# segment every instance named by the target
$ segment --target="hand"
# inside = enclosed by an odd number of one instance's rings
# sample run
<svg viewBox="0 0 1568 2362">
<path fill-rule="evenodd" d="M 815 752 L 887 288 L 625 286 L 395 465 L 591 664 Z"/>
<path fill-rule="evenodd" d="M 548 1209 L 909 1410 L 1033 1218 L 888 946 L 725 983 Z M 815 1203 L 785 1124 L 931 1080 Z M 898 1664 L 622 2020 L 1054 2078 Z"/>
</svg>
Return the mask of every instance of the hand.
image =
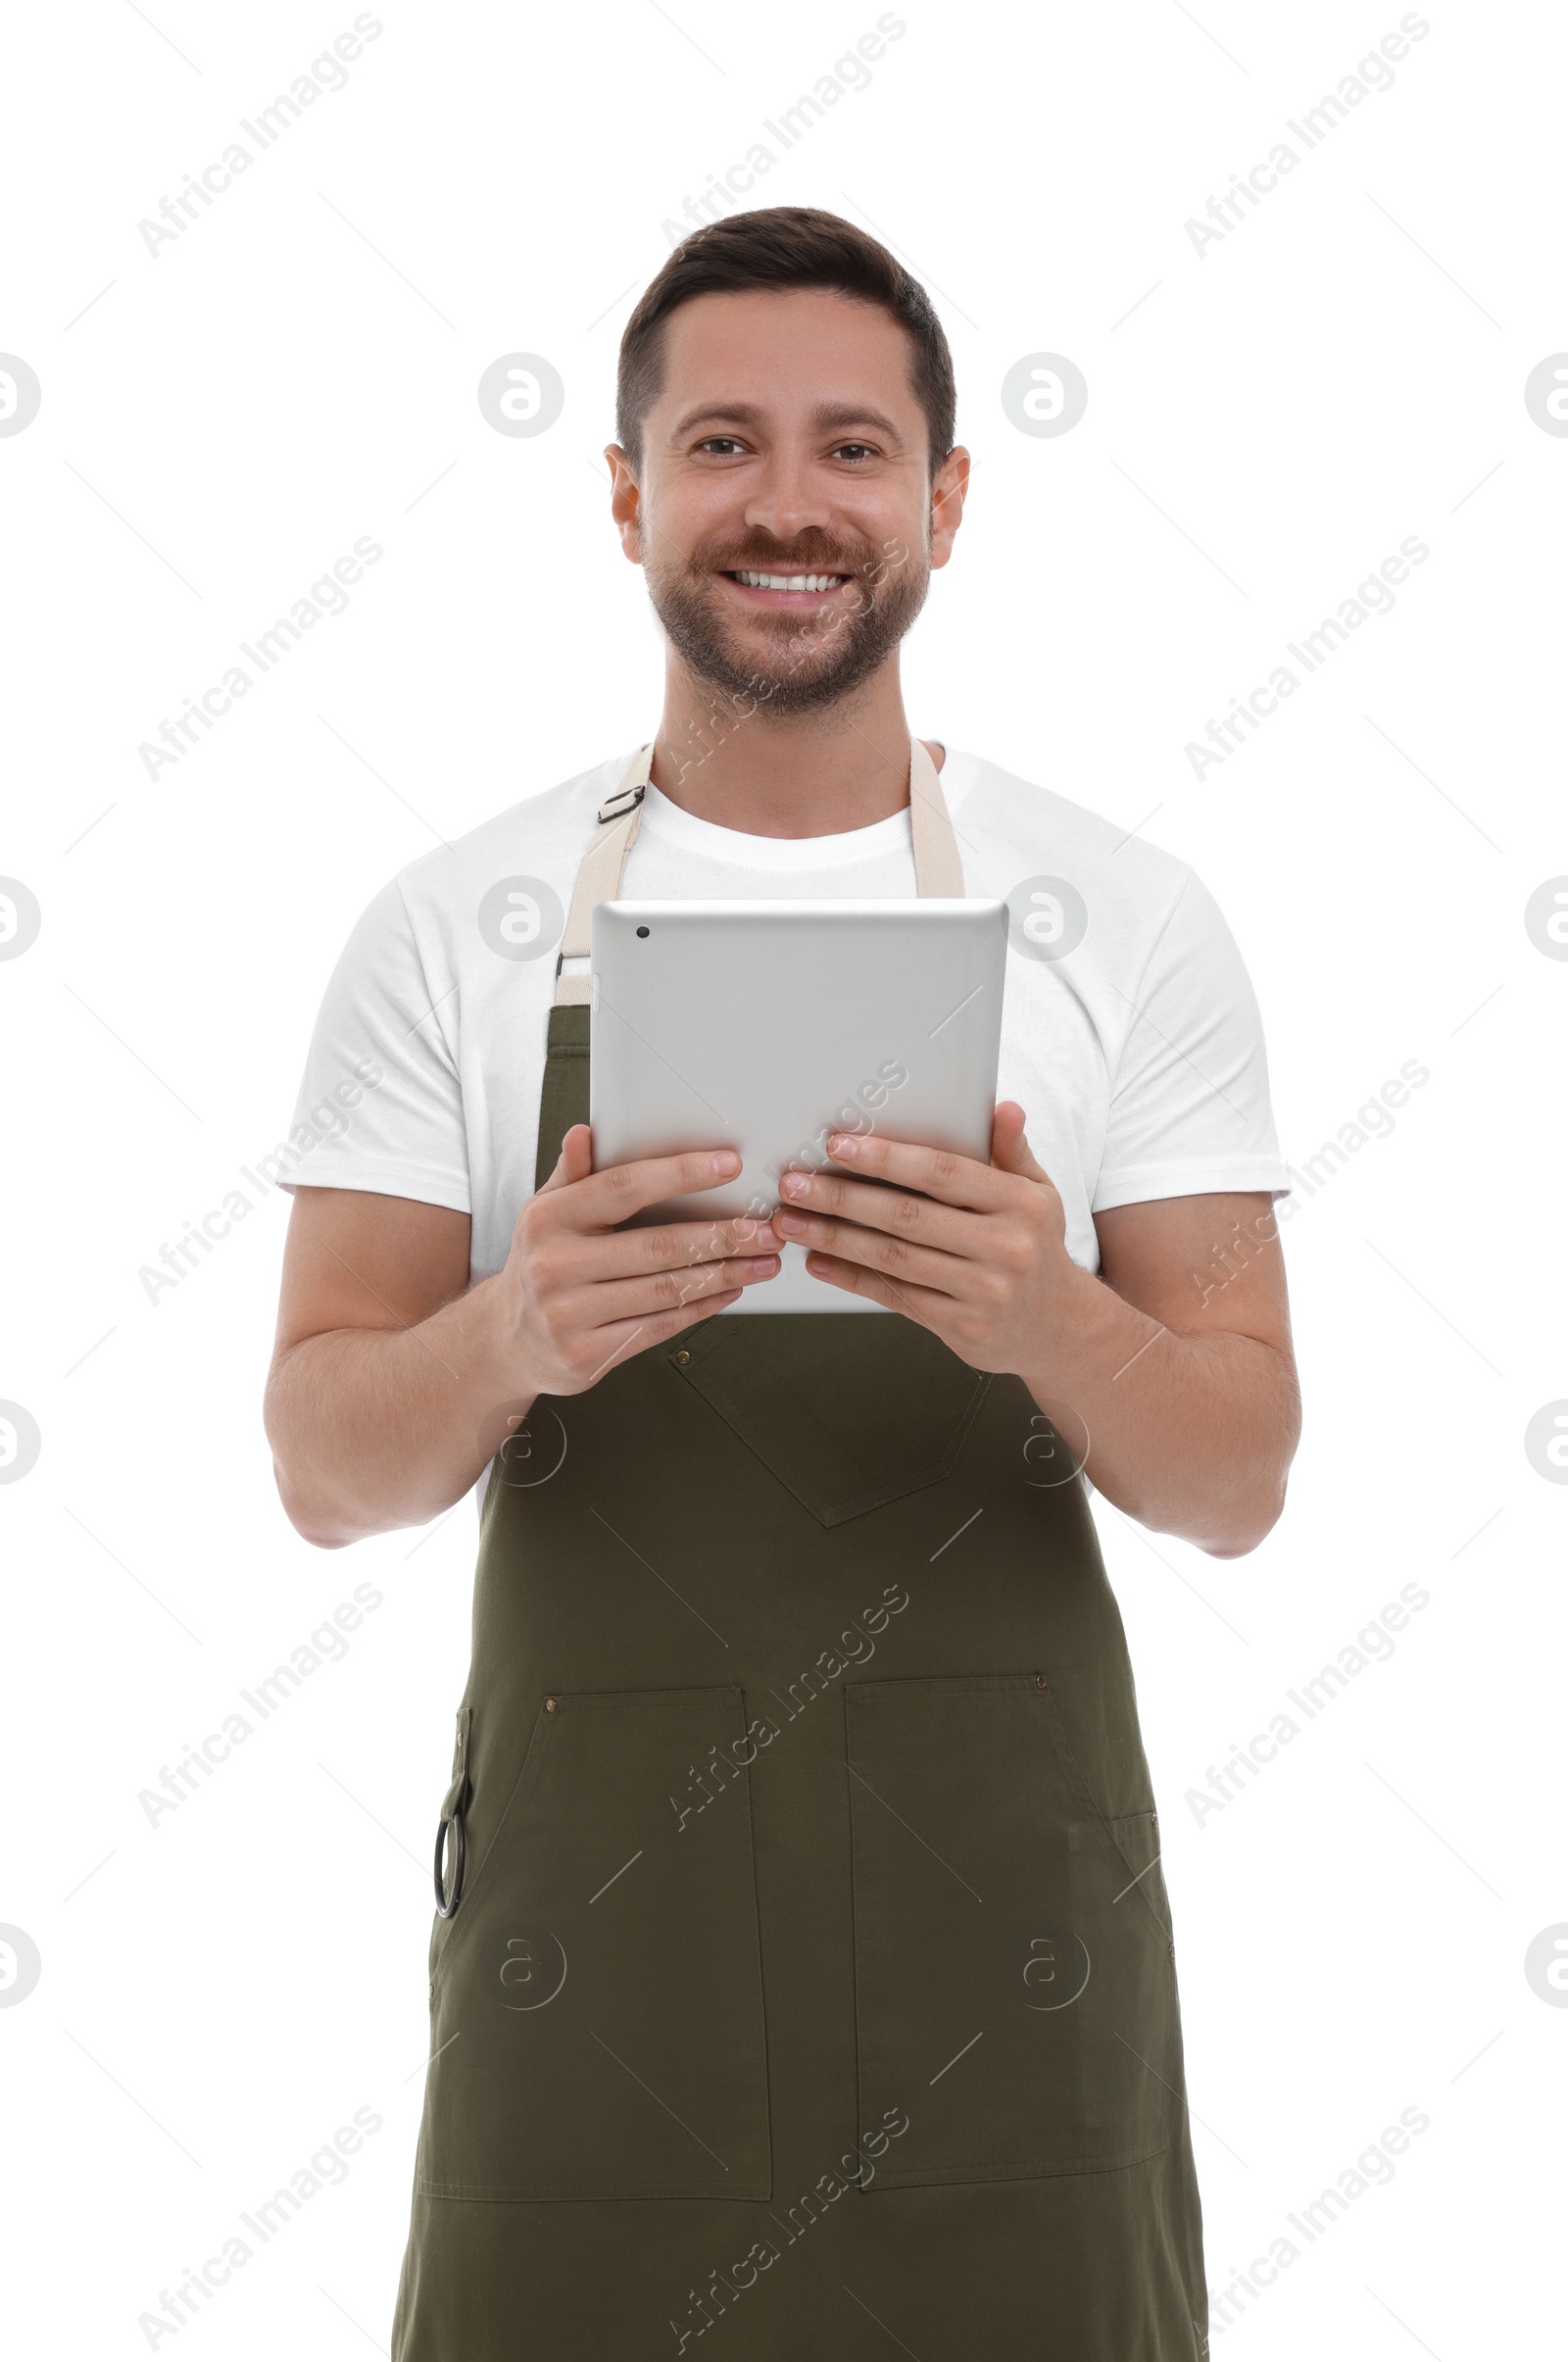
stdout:
<svg viewBox="0 0 1568 2362">
<path fill-rule="evenodd" d="M 567 1396 L 588 1390 L 612 1363 L 633 1350 L 644 1351 L 737 1301 L 745 1286 L 773 1277 L 779 1269 L 778 1240 L 768 1223 L 749 1216 L 618 1230 L 631 1215 L 666 1198 L 714 1188 L 740 1171 L 741 1158 L 732 1151 L 701 1152 L 636 1161 L 593 1172 L 590 1127 L 580 1124 L 567 1129 L 557 1167 L 519 1214 L 500 1283 L 506 1354 L 510 1367 L 520 1365 L 530 1393 Z"/>
<path fill-rule="evenodd" d="M 933 1331 L 972 1368 L 1022 1375 L 1038 1367 L 1079 1303 L 1085 1275 L 1066 1253 L 1062 1199 L 1027 1146 L 1023 1107 L 1007 1101 L 995 1107 L 991 1164 L 872 1134 L 833 1134 L 826 1145 L 836 1170 L 813 1173 L 792 1170 L 781 1177 L 781 1204 L 771 1222 L 778 1235 L 807 1246 L 812 1276 L 883 1304 Z"/>
</svg>

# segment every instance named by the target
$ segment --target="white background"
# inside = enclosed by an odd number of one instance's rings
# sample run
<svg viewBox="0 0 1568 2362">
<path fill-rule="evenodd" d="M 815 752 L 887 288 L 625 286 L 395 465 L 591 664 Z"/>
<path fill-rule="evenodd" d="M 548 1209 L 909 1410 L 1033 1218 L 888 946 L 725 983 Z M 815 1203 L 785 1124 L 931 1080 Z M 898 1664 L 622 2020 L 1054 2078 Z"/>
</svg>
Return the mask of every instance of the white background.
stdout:
<svg viewBox="0 0 1568 2362">
<path fill-rule="evenodd" d="M 603 475 L 618 333 L 683 209 L 876 22 L 876 0 L 743 13 L 703 0 L 572 11 L 379 6 L 380 39 L 156 259 L 137 229 L 352 22 L 352 2 L 241 12 L 100 0 L 12 24 L 1 167 L 10 235 L 0 343 L 38 372 L 42 410 L 0 453 L 9 687 L 1 869 L 38 897 L 43 931 L 0 975 L 9 1125 L 1 1392 L 40 1424 L 38 1464 L 1 1494 L 7 1826 L 0 1916 L 42 1949 L 37 1990 L 0 2016 L 8 2097 L 0 2160 L 18 2353 L 143 2354 L 146 2311 L 362 2106 L 385 2119 L 359 2157 L 158 2352 L 345 2357 L 387 2345 L 422 2087 L 430 1842 L 466 1663 L 473 1510 L 326 1556 L 284 1522 L 259 1417 L 287 1206 L 274 1194 L 156 1305 L 137 1275 L 284 1133 L 322 983 L 359 910 L 411 858 L 652 730 L 662 670 L 639 577 L 616 553 Z M 1311 153 L 1287 129 L 1398 24 L 1398 0 L 1295 10 L 1140 0 L 1117 10 L 901 7 L 906 35 L 759 184 L 754 201 L 821 203 L 886 235 L 933 290 L 953 345 L 974 491 L 960 543 L 906 651 L 912 725 L 1062 791 L 1193 861 L 1228 912 L 1263 1005 L 1282 1145 L 1298 1167 L 1407 1059 L 1431 1070 L 1396 1122 L 1298 1206 L 1285 1234 L 1307 1419 L 1285 1520 L 1254 1556 L 1222 1564 L 1096 1507 L 1133 1648 L 1175 1914 L 1211 2284 L 1218 2290 L 1409 2106 L 1431 2126 L 1214 2343 L 1261 2358 L 1533 2353 L 1557 2328 L 1548 2175 L 1568 2020 L 1526 1982 L 1526 1945 L 1568 1914 L 1561 1827 L 1562 1527 L 1568 1497 L 1526 1459 L 1526 1422 L 1568 1392 L 1558 1217 L 1564 965 L 1526 935 L 1527 898 L 1567 867 L 1557 708 L 1567 444 L 1526 414 L 1527 373 L 1568 343 L 1561 238 L 1563 20 L 1547 7 L 1427 8 L 1428 37 Z M 150 779 L 136 751 L 364 534 L 385 558 L 193 751 Z M 1184 749 L 1411 534 L 1431 558 L 1237 754 L 1197 780 Z M 350 1645 L 155 1829 L 137 1796 L 366 1581 L 383 1596 Z M 1409 1582 L 1431 1601 L 1250 1788 L 1200 1822 L 1184 1798 Z M 517 349 L 549 357 L 567 388 L 560 422 L 532 440 L 493 432 L 474 400 L 482 369 Z M 1041 350 L 1077 362 L 1090 407 L 1066 436 L 1025 436 L 1001 410 L 1004 373 Z M 1298 168 L 1200 257 L 1183 225 L 1285 136 Z"/>
</svg>

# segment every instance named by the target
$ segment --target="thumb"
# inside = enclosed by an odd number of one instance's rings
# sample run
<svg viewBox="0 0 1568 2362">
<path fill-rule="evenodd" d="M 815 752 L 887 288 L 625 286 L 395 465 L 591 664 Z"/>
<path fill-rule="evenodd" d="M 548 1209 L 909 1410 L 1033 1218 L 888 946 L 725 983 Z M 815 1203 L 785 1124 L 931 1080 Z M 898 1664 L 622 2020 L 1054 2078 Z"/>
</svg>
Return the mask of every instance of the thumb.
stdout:
<svg viewBox="0 0 1568 2362">
<path fill-rule="evenodd" d="M 1026 1112 L 1017 1102 L 997 1103 L 994 1117 L 992 1148 L 992 1163 L 1002 1169 L 1050 1186 L 1050 1177 L 1033 1155 L 1025 1134 Z"/>
<path fill-rule="evenodd" d="M 574 1124 L 566 1129 L 556 1165 L 549 1177 L 542 1185 L 541 1192 L 559 1189 L 588 1177 L 592 1170 L 592 1139 L 590 1127 L 585 1124 Z"/>
</svg>

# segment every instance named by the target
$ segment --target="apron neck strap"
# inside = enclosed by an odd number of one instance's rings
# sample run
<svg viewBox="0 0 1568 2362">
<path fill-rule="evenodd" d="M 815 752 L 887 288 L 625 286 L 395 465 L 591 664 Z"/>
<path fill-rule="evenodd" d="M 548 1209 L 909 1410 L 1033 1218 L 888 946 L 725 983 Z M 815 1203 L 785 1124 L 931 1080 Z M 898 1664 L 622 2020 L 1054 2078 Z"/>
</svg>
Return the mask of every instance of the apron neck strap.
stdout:
<svg viewBox="0 0 1568 2362">
<path fill-rule="evenodd" d="M 588 1004 L 592 978 L 586 970 L 565 974 L 564 962 L 590 957 L 592 911 L 599 902 L 618 897 L 626 861 L 640 825 L 643 798 L 650 774 L 654 745 L 645 745 L 624 773 L 617 790 L 598 808 L 598 828 L 579 868 L 557 963 L 556 1006 Z M 917 894 L 923 897 L 962 898 L 965 892 L 961 861 L 937 771 L 921 740 L 911 735 L 909 761 L 910 822 Z"/>
</svg>

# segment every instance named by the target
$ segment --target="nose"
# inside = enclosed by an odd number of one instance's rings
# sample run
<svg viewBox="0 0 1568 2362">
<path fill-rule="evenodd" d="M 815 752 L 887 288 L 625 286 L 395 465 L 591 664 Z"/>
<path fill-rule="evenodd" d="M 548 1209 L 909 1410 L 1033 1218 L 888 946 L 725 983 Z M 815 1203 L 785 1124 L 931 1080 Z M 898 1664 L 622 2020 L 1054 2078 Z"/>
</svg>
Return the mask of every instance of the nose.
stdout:
<svg viewBox="0 0 1568 2362">
<path fill-rule="evenodd" d="M 816 479 L 805 453 L 776 451 L 771 452 L 750 492 L 745 513 L 746 525 L 787 544 L 808 530 L 828 530 L 834 510 L 828 490 Z"/>
</svg>

